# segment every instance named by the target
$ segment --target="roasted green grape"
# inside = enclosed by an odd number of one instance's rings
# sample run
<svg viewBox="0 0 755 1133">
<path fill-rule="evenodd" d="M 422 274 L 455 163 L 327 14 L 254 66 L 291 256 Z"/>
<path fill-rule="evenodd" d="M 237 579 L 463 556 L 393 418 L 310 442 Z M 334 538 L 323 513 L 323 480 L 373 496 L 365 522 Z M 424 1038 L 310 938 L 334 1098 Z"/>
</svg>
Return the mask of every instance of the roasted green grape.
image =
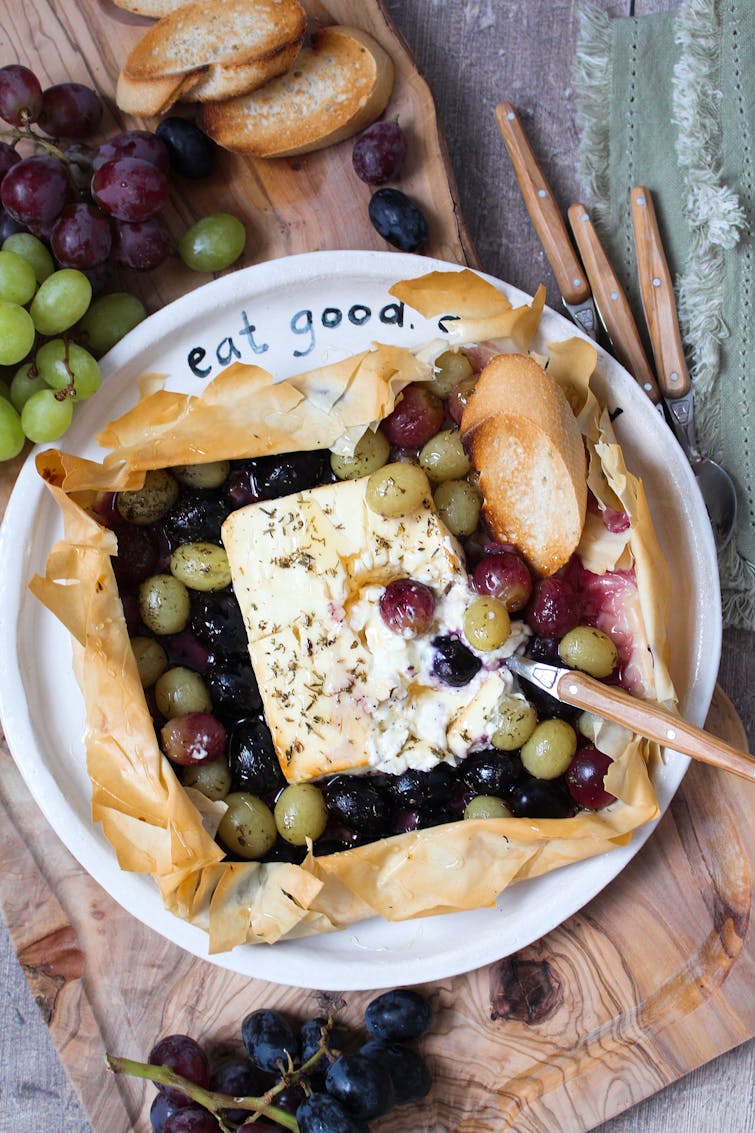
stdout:
<svg viewBox="0 0 755 1133">
<path fill-rule="evenodd" d="M 575 730 L 565 721 L 558 719 L 550 719 L 539 723 L 521 749 L 521 761 L 526 770 L 539 779 L 555 779 L 565 773 L 576 751 L 577 739 Z"/>
<path fill-rule="evenodd" d="M 512 817 L 512 812 L 498 796 L 485 796 L 481 795 L 474 798 L 467 804 L 463 816 L 464 820 L 472 819 L 503 818 Z"/>
<path fill-rule="evenodd" d="M 138 489 L 119 492 L 116 503 L 117 509 L 123 519 L 138 526 L 145 526 L 159 521 L 165 516 L 177 499 L 179 491 L 178 483 L 168 471 L 162 469 L 147 471 L 143 486 Z"/>
<path fill-rule="evenodd" d="M 589 626 L 578 626 L 565 634 L 559 644 L 559 655 L 567 667 L 581 670 L 597 678 L 604 678 L 610 675 L 617 666 L 619 659 L 618 651 L 614 643 L 608 635 L 599 629 Z"/>
<path fill-rule="evenodd" d="M 471 466 L 463 447 L 458 429 L 450 429 L 439 432 L 424 445 L 419 455 L 419 464 L 426 472 L 430 480 L 435 483 L 462 478 L 469 473 Z"/>
<path fill-rule="evenodd" d="M 525 700 L 512 696 L 499 702 L 497 713 L 498 719 L 498 726 L 491 737 L 491 744 L 500 751 L 513 751 L 519 749 L 530 738 L 537 724 L 537 716 L 534 707 Z"/>
<path fill-rule="evenodd" d="M 150 688 L 166 670 L 168 662 L 167 655 L 160 643 L 153 638 L 144 636 L 136 636 L 131 639 L 131 647 L 135 658 L 140 679 L 143 687 Z"/>
<path fill-rule="evenodd" d="M 231 790 L 232 782 L 232 775 L 226 759 L 222 757 L 183 768 L 181 777 L 184 786 L 194 788 L 210 800 L 217 801 L 225 798 Z"/>
<path fill-rule="evenodd" d="M 227 554 L 224 548 L 215 544 L 203 542 L 181 544 L 171 555 L 170 566 L 171 573 L 190 589 L 204 592 L 222 590 L 231 583 L 231 574 Z"/>
<path fill-rule="evenodd" d="M 463 622 L 463 631 L 468 643 L 474 648 L 481 651 L 487 651 L 496 649 L 503 645 L 510 636 L 511 626 L 508 610 L 501 601 L 493 597 L 483 596 L 472 601 L 464 613 Z"/>
<path fill-rule="evenodd" d="M 328 820 L 328 815 L 322 791 L 314 783 L 291 784 L 282 791 L 275 804 L 274 817 L 279 834 L 289 843 L 300 846 L 305 845 L 308 838 L 314 841 L 322 835 Z"/>
<path fill-rule="evenodd" d="M 159 574 L 149 577 L 139 588 L 139 612 L 145 626 L 160 637 L 181 632 L 187 624 L 190 613 L 190 601 L 187 588 L 180 581 L 169 574 Z"/>
<path fill-rule="evenodd" d="M 360 438 L 352 455 L 341 455 L 331 452 L 330 461 L 332 470 L 339 480 L 351 480 L 370 475 L 386 464 L 390 451 L 390 445 L 384 434 L 379 431 L 375 432 L 369 430 Z"/>
<path fill-rule="evenodd" d="M 425 473 L 418 465 L 402 462 L 396 462 L 385 465 L 370 476 L 366 489 L 366 501 L 371 510 L 378 514 L 388 517 L 397 517 L 410 514 L 417 510 L 429 493 L 429 484 Z"/>
<path fill-rule="evenodd" d="M 277 828 L 272 812 L 261 798 L 246 792 L 232 792 L 224 798 L 228 808 L 218 827 L 218 835 L 225 846 L 233 853 L 246 860 L 256 860 L 264 856 L 273 846 L 277 839 Z"/>
<path fill-rule="evenodd" d="M 193 489 L 212 489 L 220 487 L 228 477 L 230 470 L 230 460 L 220 460 L 205 463 L 175 466 L 170 470 L 173 476 L 182 484 Z"/>
<path fill-rule="evenodd" d="M 470 535 L 474 532 L 478 524 L 482 501 L 478 490 L 465 479 L 445 480 L 435 490 L 433 495 L 436 508 L 441 519 L 452 534 L 460 538 Z"/>
<path fill-rule="evenodd" d="M 473 368 L 466 355 L 458 351 L 449 350 L 439 355 L 435 362 L 435 371 L 433 379 L 428 387 L 439 397 L 445 399 L 463 380 L 471 378 L 473 374 Z"/>
<path fill-rule="evenodd" d="M 166 719 L 195 712 L 212 712 L 213 705 L 207 686 L 199 674 L 183 666 L 176 666 L 165 670 L 155 681 L 155 697 L 158 709 Z"/>
</svg>

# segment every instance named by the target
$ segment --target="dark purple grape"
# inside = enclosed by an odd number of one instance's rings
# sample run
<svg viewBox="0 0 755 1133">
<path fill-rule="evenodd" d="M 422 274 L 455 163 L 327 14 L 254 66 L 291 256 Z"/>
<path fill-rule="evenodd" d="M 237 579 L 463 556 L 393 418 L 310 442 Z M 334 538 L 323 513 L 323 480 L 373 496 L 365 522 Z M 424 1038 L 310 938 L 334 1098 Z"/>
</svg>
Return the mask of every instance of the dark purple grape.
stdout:
<svg viewBox="0 0 755 1133">
<path fill-rule="evenodd" d="M 421 250 L 427 242 L 429 234 L 426 218 L 418 206 L 412 200 L 399 190 L 392 188 L 381 188 L 376 191 L 371 198 L 368 211 L 370 220 L 374 228 L 387 242 L 405 252 L 416 252 Z"/>
<path fill-rule="evenodd" d="M 382 1064 L 359 1053 L 347 1053 L 342 1055 L 331 1064 L 326 1074 L 325 1085 L 327 1093 L 339 1100 L 349 1113 L 357 1117 L 369 1120 L 387 1113 L 395 1102 L 391 1077 Z"/>
<path fill-rule="evenodd" d="M 359 1125 L 337 1099 L 327 1094 L 314 1093 L 302 1103 L 297 1111 L 296 1118 L 300 1133 L 359 1133 Z"/>
<path fill-rule="evenodd" d="M 220 1062 L 213 1068 L 210 1078 L 210 1087 L 212 1091 L 236 1097 L 257 1097 L 263 1094 L 268 1087 L 268 1082 L 259 1070 L 246 1057 L 240 1056 L 230 1056 Z M 240 1124 L 250 1115 L 251 1111 L 238 1109 L 228 1109 L 223 1111 L 224 1118 Z"/>
<path fill-rule="evenodd" d="M 140 583 L 154 573 L 156 558 L 155 548 L 147 533 L 143 529 L 128 525 L 120 528 L 117 533 L 118 551 L 112 562 L 113 568 L 118 584 L 127 586 Z"/>
<path fill-rule="evenodd" d="M 164 174 L 154 165 L 140 158 L 122 157 L 99 166 L 93 174 L 90 194 L 103 211 L 119 220 L 130 222 L 142 222 L 157 214 L 164 206 L 167 200 L 168 183 Z"/>
<path fill-rule="evenodd" d="M 531 601 L 526 611 L 526 620 L 531 629 L 540 636 L 561 638 L 580 623 L 581 615 L 581 606 L 577 593 L 568 581 L 562 578 L 550 577 L 541 580 L 535 585 Z"/>
<path fill-rule="evenodd" d="M 36 121 L 42 107 L 43 98 L 41 85 L 35 75 L 25 66 L 18 64 L 9 64 L 0 68 L 0 117 L 14 126 L 22 126 L 27 122 Z"/>
<path fill-rule="evenodd" d="M 558 651 L 559 639 L 555 637 L 545 637 L 533 636 L 527 643 L 526 652 L 526 656 L 534 660 L 556 665 L 562 665 Z"/>
<path fill-rule="evenodd" d="M 21 160 L 21 155 L 11 146 L 5 142 L 0 141 L 0 182 L 11 167 Z"/>
<path fill-rule="evenodd" d="M 213 666 L 208 676 L 208 687 L 216 712 L 237 717 L 249 716 L 260 711 L 262 707 L 262 701 L 256 679 L 250 662 L 242 658 L 235 661 Z"/>
<path fill-rule="evenodd" d="M 457 638 L 450 636 L 439 636 L 433 639 L 433 645 L 436 651 L 433 660 L 432 671 L 442 682 L 452 687 L 463 687 L 473 679 L 481 668 L 481 661 Z"/>
<path fill-rule="evenodd" d="M 50 226 L 65 206 L 68 194 L 69 184 L 64 165 L 56 158 L 46 154 L 25 158 L 12 166 L 3 179 L 0 188 L 2 203 L 8 213 L 16 220 L 38 232 L 43 231 L 47 235 L 46 226 Z"/>
<path fill-rule="evenodd" d="M 143 271 L 153 271 L 175 251 L 175 245 L 169 230 L 159 216 L 154 216 L 141 222 L 129 223 L 125 221 L 116 221 L 114 226 L 113 257 L 117 263 L 132 270 Z"/>
<path fill-rule="evenodd" d="M 234 510 L 256 502 L 260 499 L 252 470 L 247 467 L 238 467 L 231 470 L 223 489 L 224 496 Z"/>
<path fill-rule="evenodd" d="M 220 495 L 214 492 L 194 492 L 183 494 L 173 506 L 165 518 L 164 523 L 172 538 L 180 542 L 221 542 L 221 526 L 229 511 L 228 506 Z"/>
<path fill-rule="evenodd" d="M 150 1109 L 150 1119 L 154 1133 L 164 1133 L 165 1123 L 168 1117 L 179 1109 L 198 1108 L 187 1099 L 186 1095 L 181 1095 L 181 1101 L 172 1100 L 163 1093 L 158 1093 L 154 1099 Z"/>
<path fill-rule="evenodd" d="M 228 747 L 228 759 L 233 779 L 234 790 L 244 790 L 257 795 L 270 796 L 285 784 L 269 729 L 263 720 L 244 720 L 231 731 Z"/>
<path fill-rule="evenodd" d="M 571 798 L 561 783 L 555 779 L 549 781 L 531 778 L 512 790 L 509 800 L 513 814 L 518 817 L 549 819 L 549 818 L 560 819 L 567 817 L 572 813 L 573 807 Z"/>
<path fill-rule="evenodd" d="M 324 792 L 327 809 L 332 818 L 356 831 L 364 841 L 371 841 L 383 836 L 387 831 L 390 814 L 389 806 L 385 797 L 381 792 L 368 778 L 360 776 L 338 775 L 324 783 Z"/>
<path fill-rule="evenodd" d="M 418 384 L 410 384 L 404 388 L 394 409 L 382 422 L 381 429 L 391 444 L 403 448 L 419 448 L 434 436 L 441 427 L 443 419 L 443 406 L 441 400 L 431 392 Z"/>
<path fill-rule="evenodd" d="M 577 752 L 565 774 L 565 782 L 570 795 L 579 807 L 591 810 L 601 809 L 615 801 L 615 796 L 606 791 L 603 780 L 612 762 L 609 756 L 590 746 L 581 749 Z"/>
<path fill-rule="evenodd" d="M 413 1048 L 376 1039 L 365 1044 L 358 1050 L 363 1056 L 378 1061 L 385 1069 L 390 1076 L 394 1091 L 395 1105 L 401 1105 L 420 1100 L 428 1094 L 432 1085 L 432 1076 L 428 1065 Z"/>
<path fill-rule="evenodd" d="M 133 592 L 121 592 L 120 597 L 127 631 L 130 637 L 136 636 L 143 632 L 144 628 L 142 624 L 140 615 L 138 595 Z"/>
<path fill-rule="evenodd" d="M 365 1011 L 365 1024 L 369 1032 L 377 1038 L 391 1042 L 403 1042 L 417 1040 L 429 1027 L 431 1020 L 431 1009 L 427 1000 L 418 991 L 403 988 L 385 992 L 370 1002 Z"/>
<path fill-rule="evenodd" d="M 162 750 L 171 761 L 182 766 L 189 766 L 219 758 L 225 754 L 227 743 L 227 733 L 221 722 L 211 714 L 202 712 L 194 712 L 172 718 L 162 728 L 160 733 Z"/>
<path fill-rule="evenodd" d="M 109 288 L 112 281 L 113 273 L 112 265 L 110 261 L 106 261 L 90 268 L 82 269 L 83 273 L 89 281 L 92 288 L 92 297 L 96 298 L 103 294 Z"/>
<path fill-rule="evenodd" d="M 354 171 L 361 180 L 370 185 L 381 185 L 397 177 L 400 172 L 407 154 L 407 137 L 397 122 L 379 122 L 372 125 L 360 135 L 353 147 L 352 160 Z"/>
<path fill-rule="evenodd" d="M 404 578 L 390 581 L 379 598 L 379 608 L 382 619 L 392 631 L 405 637 L 416 637 L 428 631 L 432 623 L 435 611 L 435 596 L 430 587 L 414 579 Z"/>
<path fill-rule="evenodd" d="M 184 631 L 178 634 L 162 636 L 160 642 L 167 654 L 169 667 L 180 666 L 189 668 L 201 674 L 205 674 L 210 666 L 212 656 L 196 637 L 190 631 Z"/>
<path fill-rule="evenodd" d="M 51 249 L 60 266 L 81 269 L 88 269 L 106 261 L 110 253 L 112 243 L 111 228 L 108 220 L 101 211 L 94 206 L 86 203 L 75 203 L 65 207 L 53 225 L 50 238 Z"/>
<path fill-rule="evenodd" d="M 83 143 L 73 143 L 65 147 L 64 153 L 69 163 L 69 174 L 77 189 L 82 192 L 88 191 L 93 170 L 93 162 L 96 151 L 93 147 Z"/>
<path fill-rule="evenodd" d="M 247 1015 L 243 1021 L 241 1030 L 243 1042 L 250 1060 L 260 1069 L 272 1073 L 280 1073 L 281 1067 L 287 1069 L 289 1056 L 294 1063 L 298 1060 L 299 1047 L 297 1036 L 289 1023 L 279 1012 L 268 1009 L 261 1009 Z"/>
<path fill-rule="evenodd" d="M 392 833 L 398 835 L 415 831 L 422 827 L 422 814 L 420 810 L 416 808 L 400 808 L 394 813 L 391 827 Z"/>
<path fill-rule="evenodd" d="M 166 1119 L 163 1129 L 164 1133 L 219 1133 L 220 1127 L 217 1120 L 210 1111 L 197 1107 L 177 1110 Z"/>
<path fill-rule="evenodd" d="M 169 166 L 168 151 L 163 141 L 153 133 L 143 130 L 125 131 L 111 137 L 101 144 L 94 158 L 94 169 L 96 170 L 106 163 L 123 158 L 137 158 L 156 166 L 162 173 L 167 173 Z"/>
<path fill-rule="evenodd" d="M 531 597 L 533 586 L 532 576 L 525 562 L 518 554 L 503 551 L 484 555 L 475 568 L 473 576 L 473 586 L 478 593 L 494 596 L 502 601 L 510 613 L 516 612 L 524 608 Z"/>
<path fill-rule="evenodd" d="M 274 1104 L 286 1113 L 294 1116 L 300 1106 L 307 1096 L 307 1092 L 302 1083 L 292 1083 L 284 1088 L 280 1093 L 275 1096 Z"/>
<path fill-rule="evenodd" d="M 350 827 L 335 821 L 330 821 L 322 835 L 315 844 L 317 856 L 324 856 L 346 850 L 363 843 L 363 838 L 359 833 Z"/>
<path fill-rule="evenodd" d="M 518 755 L 511 755 L 492 748 L 474 753 L 466 758 L 460 766 L 460 773 L 464 782 L 476 795 L 495 796 L 501 798 L 507 798 L 512 790 L 527 777 Z"/>
<path fill-rule="evenodd" d="M 246 462 L 250 472 L 250 483 L 254 484 L 258 499 L 271 500 L 309 489 L 322 484 L 327 479 L 330 468 L 328 451 L 306 451 L 259 458 Z"/>
<path fill-rule="evenodd" d="M 184 118 L 172 116 L 161 120 L 156 129 L 156 135 L 166 146 L 172 170 L 190 179 L 203 179 L 213 172 L 217 162 L 217 145 L 191 121 Z"/>
<path fill-rule="evenodd" d="M 458 782 L 455 770 L 448 763 L 440 763 L 426 772 L 410 768 L 398 775 L 391 784 L 391 794 L 400 806 L 430 810 L 440 807 L 447 803 L 456 790 Z"/>
<path fill-rule="evenodd" d="M 191 620 L 191 628 L 201 643 L 214 653 L 237 654 L 247 655 L 247 634 L 242 614 L 234 594 L 228 590 L 212 593 L 198 593 L 193 596 Z"/>
<path fill-rule="evenodd" d="M 96 132 L 102 119 L 103 108 L 100 99 L 92 89 L 78 82 L 66 82 L 49 87 L 43 92 L 41 109 L 38 120 L 40 127 L 53 137 L 67 138 L 71 137 L 82 138 L 90 136 Z"/>
<path fill-rule="evenodd" d="M 300 1041 L 301 1062 L 304 1063 L 314 1056 L 321 1047 L 323 1030 L 327 1023 L 325 1017 L 316 1017 L 305 1021 L 301 1028 L 299 1037 Z M 342 1053 L 348 1044 L 349 1038 L 348 1032 L 340 1027 L 333 1027 L 327 1032 L 326 1046 L 329 1051 Z"/>
<path fill-rule="evenodd" d="M 23 232 L 27 231 L 26 226 L 14 219 L 4 208 L 0 208 L 0 247 L 5 240 L 9 236 L 19 232 Z"/>
<path fill-rule="evenodd" d="M 187 1080 L 198 1086 L 207 1087 L 209 1083 L 209 1068 L 207 1058 L 202 1048 L 194 1039 L 184 1034 L 172 1034 L 161 1039 L 151 1050 L 148 1059 L 149 1064 L 166 1066 Z M 192 1104 L 185 1094 L 176 1088 L 156 1084 L 158 1090 L 174 1102 Z"/>
</svg>

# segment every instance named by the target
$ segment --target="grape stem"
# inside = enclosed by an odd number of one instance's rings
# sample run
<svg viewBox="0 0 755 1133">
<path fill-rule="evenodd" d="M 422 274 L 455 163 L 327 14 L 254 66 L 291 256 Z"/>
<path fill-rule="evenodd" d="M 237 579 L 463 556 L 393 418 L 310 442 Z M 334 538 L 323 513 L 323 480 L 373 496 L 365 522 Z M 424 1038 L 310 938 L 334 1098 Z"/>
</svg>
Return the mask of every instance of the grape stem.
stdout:
<svg viewBox="0 0 755 1133">
<path fill-rule="evenodd" d="M 68 167 L 71 161 L 64 152 L 50 139 L 36 132 L 28 123 L 24 129 L 16 128 L 9 130 L 0 130 L 0 137 L 12 138 L 14 147 L 21 140 L 30 140 L 44 148 L 48 153 L 57 158 Z"/>
</svg>

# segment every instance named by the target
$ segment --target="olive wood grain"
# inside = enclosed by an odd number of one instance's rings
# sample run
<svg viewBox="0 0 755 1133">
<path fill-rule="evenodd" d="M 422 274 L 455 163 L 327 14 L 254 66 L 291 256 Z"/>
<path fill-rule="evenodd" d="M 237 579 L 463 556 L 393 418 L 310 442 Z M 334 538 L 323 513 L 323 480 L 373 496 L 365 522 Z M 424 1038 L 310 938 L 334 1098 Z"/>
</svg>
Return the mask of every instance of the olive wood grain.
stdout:
<svg viewBox="0 0 755 1133">
<path fill-rule="evenodd" d="M 496 119 L 511 160 L 525 205 L 546 253 L 564 301 L 571 304 L 584 303 L 591 295 L 582 266 L 575 255 L 565 223 L 519 118 L 512 104 L 504 101 L 495 108 Z"/>
<path fill-rule="evenodd" d="M 652 198 L 650 192 L 642 186 L 634 186 L 630 194 L 631 213 L 634 235 L 638 275 L 643 309 L 653 349 L 659 386 L 666 398 L 675 399 L 688 394 L 691 385 L 682 342 L 672 281 L 664 251 Z"/>
<path fill-rule="evenodd" d="M 699 761 L 729 772 L 751 782 L 755 781 L 755 760 L 749 754 L 726 743 L 707 732 L 694 726 L 656 705 L 632 697 L 620 689 L 606 685 L 581 672 L 571 671 L 562 675 L 557 681 L 556 692 L 560 699 L 623 725 L 636 733 Z"/>
<path fill-rule="evenodd" d="M 661 404 L 661 393 L 649 361 L 626 294 L 607 256 L 588 211 L 582 203 L 573 203 L 567 211 L 570 224 L 597 308 L 611 343 L 614 355 L 635 379 L 655 406 Z"/>
</svg>

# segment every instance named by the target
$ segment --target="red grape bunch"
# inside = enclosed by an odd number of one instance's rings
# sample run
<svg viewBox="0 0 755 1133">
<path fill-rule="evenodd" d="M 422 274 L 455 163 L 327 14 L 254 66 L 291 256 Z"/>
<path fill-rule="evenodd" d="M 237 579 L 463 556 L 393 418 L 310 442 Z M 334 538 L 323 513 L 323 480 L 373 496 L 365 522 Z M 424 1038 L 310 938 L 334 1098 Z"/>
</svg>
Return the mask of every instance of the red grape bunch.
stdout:
<svg viewBox="0 0 755 1133">
<path fill-rule="evenodd" d="M 169 169 L 191 178 L 207 176 L 215 166 L 215 145 L 188 120 L 166 118 L 154 132 L 136 130 L 120 133 L 98 144 L 91 143 L 101 126 L 103 106 L 96 92 L 79 82 L 63 82 L 44 89 L 30 69 L 15 63 L 0 68 L 0 116 L 11 128 L 0 131 L 0 365 L 11 368 L 10 384 L 0 380 L 0 461 L 18 455 L 27 439 L 39 444 L 57 440 L 69 427 L 76 404 L 94 394 L 102 381 L 97 359 L 146 316 L 140 299 L 126 292 L 105 293 L 113 265 L 142 272 L 155 270 L 177 249 L 161 214 L 168 198 Z M 177 250 L 188 267 L 201 271 L 220 271 L 240 257 L 247 233 L 238 218 L 222 213 L 203 218 L 182 235 Z"/>
</svg>

